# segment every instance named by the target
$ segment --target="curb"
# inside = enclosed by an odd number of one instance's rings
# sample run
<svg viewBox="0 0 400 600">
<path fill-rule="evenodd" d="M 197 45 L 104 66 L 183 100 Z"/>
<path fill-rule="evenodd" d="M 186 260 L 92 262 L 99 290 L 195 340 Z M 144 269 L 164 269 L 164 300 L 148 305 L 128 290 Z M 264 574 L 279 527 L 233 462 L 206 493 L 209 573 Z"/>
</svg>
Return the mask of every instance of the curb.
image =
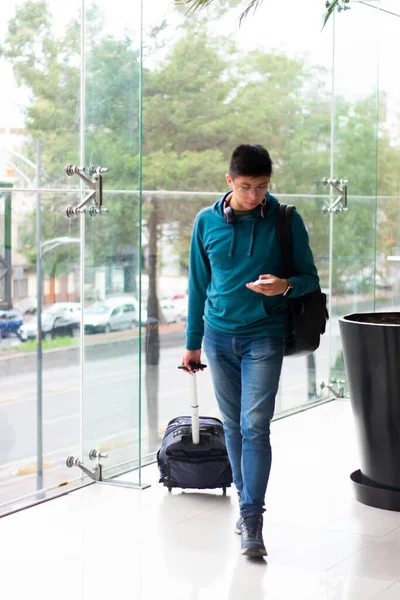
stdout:
<svg viewBox="0 0 400 600">
<path fill-rule="evenodd" d="M 136 353 L 140 347 L 139 342 L 139 337 L 125 337 L 121 338 L 119 332 L 108 334 L 107 340 L 103 338 L 98 341 L 92 341 L 85 344 L 86 356 L 86 361 L 92 361 L 104 357 L 120 356 L 130 352 Z M 36 370 L 37 366 L 37 357 L 36 352 L 29 353 L 15 352 L 4 356 L 0 356 L 0 378 L 12 375 L 20 375 L 27 372 Z M 80 353 L 80 345 L 67 347 L 43 350 L 43 359 L 48 367 L 49 363 L 53 367 L 60 367 L 65 366 L 66 362 L 70 365 L 79 365 Z M 160 342 L 167 347 L 169 346 L 168 341 L 173 341 L 180 333 L 184 333 L 185 328 L 185 324 L 180 324 L 164 325 L 160 325 Z M 144 350 L 145 347 L 145 328 L 142 333 L 141 345 Z"/>
</svg>

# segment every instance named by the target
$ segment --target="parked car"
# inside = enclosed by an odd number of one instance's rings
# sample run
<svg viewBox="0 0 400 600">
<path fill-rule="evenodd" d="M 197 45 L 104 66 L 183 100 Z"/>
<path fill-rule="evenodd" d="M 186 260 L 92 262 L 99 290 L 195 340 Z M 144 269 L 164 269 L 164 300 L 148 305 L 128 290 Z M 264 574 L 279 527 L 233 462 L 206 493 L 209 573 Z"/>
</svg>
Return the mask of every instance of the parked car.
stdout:
<svg viewBox="0 0 400 600">
<path fill-rule="evenodd" d="M 12 309 L 8 310 L 0 310 L 0 338 L 6 337 L 12 334 L 17 334 L 18 330 L 23 324 L 23 319 L 20 313 L 15 310 Z"/>
<path fill-rule="evenodd" d="M 33 296 L 29 297 L 26 297 L 21 300 L 15 304 L 15 309 L 23 315 L 23 316 L 28 315 L 32 315 L 36 314 L 37 308 L 37 298 Z"/>
<path fill-rule="evenodd" d="M 162 315 L 163 321 L 166 323 L 180 323 L 185 322 L 187 318 L 188 300 L 187 295 L 179 298 L 171 298 L 165 297 L 161 299 L 160 304 Z"/>
<path fill-rule="evenodd" d="M 42 311 L 42 335 L 44 339 L 65 336 L 77 337 L 80 332 L 80 326 L 81 312 L 79 303 L 71 302 L 56 303 L 46 308 Z M 37 337 L 37 317 L 34 317 L 31 321 L 24 323 L 19 329 L 17 334 L 23 342 Z"/>
<path fill-rule="evenodd" d="M 108 333 L 112 331 L 128 329 L 132 329 L 138 326 L 139 322 L 139 302 L 134 298 L 128 298 L 124 296 L 123 298 L 113 297 L 97 303 L 85 310 L 84 315 L 84 321 L 85 333 L 99 333 L 103 332 Z M 142 323 L 147 320 L 146 312 L 142 310 Z"/>
</svg>

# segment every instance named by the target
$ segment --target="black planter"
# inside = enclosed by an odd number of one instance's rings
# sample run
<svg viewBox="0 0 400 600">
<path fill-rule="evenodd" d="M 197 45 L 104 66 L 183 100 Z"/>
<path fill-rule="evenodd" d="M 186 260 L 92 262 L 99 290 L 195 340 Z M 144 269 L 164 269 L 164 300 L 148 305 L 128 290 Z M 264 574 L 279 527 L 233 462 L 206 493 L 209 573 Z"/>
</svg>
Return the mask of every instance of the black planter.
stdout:
<svg viewBox="0 0 400 600">
<path fill-rule="evenodd" d="M 355 486 L 357 499 L 364 504 L 386 509 L 400 511 L 400 313 L 373 313 L 351 314 L 339 319 L 339 323 L 350 396 L 360 447 L 361 469 L 352 473 L 351 478 Z"/>
</svg>

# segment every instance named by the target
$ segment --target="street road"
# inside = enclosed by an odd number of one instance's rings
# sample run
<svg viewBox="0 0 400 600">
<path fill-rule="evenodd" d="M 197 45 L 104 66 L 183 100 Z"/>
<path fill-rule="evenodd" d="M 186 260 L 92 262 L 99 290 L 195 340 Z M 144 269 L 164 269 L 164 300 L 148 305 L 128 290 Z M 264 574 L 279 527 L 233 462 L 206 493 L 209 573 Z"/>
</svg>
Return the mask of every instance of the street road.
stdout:
<svg viewBox="0 0 400 600">
<path fill-rule="evenodd" d="M 81 426 L 85 449 L 85 464 L 90 463 L 86 457 L 90 449 L 100 447 L 109 452 L 109 458 L 104 461 L 106 467 L 137 458 L 139 453 L 139 404 L 141 395 L 142 455 L 157 451 L 166 424 L 172 417 L 190 413 L 191 377 L 178 369 L 184 345 L 184 330 L 175 333 L 168 343 L 167 336 L 163 337 L 158 375 L 159 381 L 158 402 L 152 402 L 149 410 L 146 395 L 146 366 L 142 356 L 142 390 L 140 395 L 140 383 L 137 348 L 128 354 L 115 356 L 115 350 L 107 357 L 104 347 L 96 360 L 96 347 L 91 347 L 90 356 L 83 369 L 83 417 L 81 421 L 80 368 L 75 364 L 53 367 L 48 354 L 43 358 L 43 456 L 47 485 L 80 476 L 79 468 L 67 469 L 64 462 L 68 455 L 80 456 Z M 24 474 L 26 467 L 34 467 L 36 460 L 36 372 L 29 372 L 3 377 L 0 382 L 0 504 L 17 493 L 21 495 L 34 491 L 35 474 Z M 307 403 L 308 378 L 305 358 L 285 360 L 277 403 L 277 412 Z M 207 369 L 197 376 L 200 414 L 219 416 L 212 389 L 210 373 Z M 317 382 L 327 381 L 328 357 L 328 338 L 324 339 L 316 356 Z M 156 377 L 155 367 L 150 367 L 150 378 L 153 382 Z"/>
</svg>

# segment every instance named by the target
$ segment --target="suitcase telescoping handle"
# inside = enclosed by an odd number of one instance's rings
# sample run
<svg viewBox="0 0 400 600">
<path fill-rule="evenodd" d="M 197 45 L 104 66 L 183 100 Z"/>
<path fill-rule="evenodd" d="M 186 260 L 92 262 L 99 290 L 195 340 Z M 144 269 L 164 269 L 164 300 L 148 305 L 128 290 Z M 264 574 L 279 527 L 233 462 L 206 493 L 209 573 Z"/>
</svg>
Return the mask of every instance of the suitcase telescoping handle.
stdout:
<svg viewBox="0 0 400 600">
<path fill-rule="evenodd" d="M 197 390 L 197 384 L 194 372 L 192 379 L 192 387 L 191 410 L 191 418 L 192 440 L 193 444 L 199 444 L 200 440 L 199 423 L 199 410 Z M 197 369 L 202 370 L 208 366 L 198 362 L 189 363 L 192 369 Z M 178 368 L 187 371 L 188 369 L 183 365 L 179 365 Z"/>
</svg>

